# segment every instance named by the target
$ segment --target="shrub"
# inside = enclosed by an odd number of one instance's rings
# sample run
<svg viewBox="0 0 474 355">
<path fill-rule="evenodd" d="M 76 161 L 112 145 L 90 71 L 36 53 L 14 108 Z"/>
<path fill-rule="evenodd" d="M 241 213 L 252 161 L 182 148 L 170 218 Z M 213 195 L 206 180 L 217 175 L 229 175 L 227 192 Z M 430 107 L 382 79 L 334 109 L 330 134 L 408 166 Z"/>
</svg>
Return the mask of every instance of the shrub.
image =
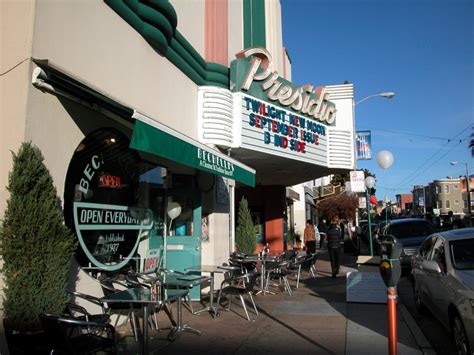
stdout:
<svg viewBox="0 0 474 355">
<path fill-rule="evenodd" d="M 247 254 L 254 254 L 256 247 L 256 238 L 255 227 L 252 220 L 247 200 L 243 196 L 239 204 L 239 208 L 237 224 L 236 231 L 236 242 L 238 249 L 238 251 Z"/>
<path fill-rule="evenodd" d="M 40 328 L 39 314 L 43 312 L 54 313 L 62 313 L 67 300 L 66 289 L 70 264 L 76 245 L 75 237 L 63 222 L 63 216 L 53 183 L 52 177 L 43 162 L 43 157 L 39 149 L 30 143 L 23 143 L 20 148 L 18 154 L 13 153 L 13 168 L 9 175 L 9 182 L 7 189 L 10 194 L 0 230 L 0 254 L 4 262 L 3 271 L 6 287 L 4 291 L 4 314 L 15 329 L 30 330 Z"/>
</svg>

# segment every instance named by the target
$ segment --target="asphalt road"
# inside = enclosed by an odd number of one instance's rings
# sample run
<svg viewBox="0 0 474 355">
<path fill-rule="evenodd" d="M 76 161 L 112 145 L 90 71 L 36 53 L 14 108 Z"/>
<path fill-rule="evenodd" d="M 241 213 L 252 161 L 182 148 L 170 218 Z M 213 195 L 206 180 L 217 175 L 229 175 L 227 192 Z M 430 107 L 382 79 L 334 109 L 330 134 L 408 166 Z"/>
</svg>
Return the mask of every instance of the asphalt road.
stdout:
<svg viewBox="0 0 474 355">
<path fill-rule="evenodd" d="M 401 277 L 398 286 L 398 294 L 402 302 L 417 323 L 427 339 L 431 344 L 434 350 L 439 354 L 447 355 L 456 354 L 454 342 L 451 335 L 435 317 L 428 311 L 426 315 L 420 315 L 416 310 L 415 306 L 413 289 L 411 280 L 408 275 Z"/>
</svg>

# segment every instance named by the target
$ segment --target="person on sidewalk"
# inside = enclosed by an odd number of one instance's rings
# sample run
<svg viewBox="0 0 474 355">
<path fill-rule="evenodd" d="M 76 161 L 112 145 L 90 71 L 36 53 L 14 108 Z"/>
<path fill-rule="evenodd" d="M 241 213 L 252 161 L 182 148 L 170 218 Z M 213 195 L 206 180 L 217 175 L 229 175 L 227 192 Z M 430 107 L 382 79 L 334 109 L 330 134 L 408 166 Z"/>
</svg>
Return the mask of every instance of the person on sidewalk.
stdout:
<svg viewBox="0 0 474 355">
<path fill-rule="evenodd" d="M 319 224 L 318 226 L 318 230 L 320 234 L 320 246 L 319 246 L 322 250 L 324 242 L 326 239 L 327 241 L 326 236 L 327 230 L 326 219 L 322 219 Z"/>
<path fill-rule="evenodd" d="M 304 243 L 306 247 L 307 254 L 314 254 L 316 251 L 316 243 L 315 230 L 312 224 L 312 220 L 307 220 L 307 224 L 304 230 Z"/>
<path fill-rule="evenodd" d="M 337 215 L 331 219 L 331 222 L 327 232 L 328 248 L 331 265 L 332 272 L 332 276 L 334 279 L 339 272 L 340 265 L 341 243 L 343 237 L 342 235 L 342 231 L 339 224 L 339 219 Z"/>
</svg>

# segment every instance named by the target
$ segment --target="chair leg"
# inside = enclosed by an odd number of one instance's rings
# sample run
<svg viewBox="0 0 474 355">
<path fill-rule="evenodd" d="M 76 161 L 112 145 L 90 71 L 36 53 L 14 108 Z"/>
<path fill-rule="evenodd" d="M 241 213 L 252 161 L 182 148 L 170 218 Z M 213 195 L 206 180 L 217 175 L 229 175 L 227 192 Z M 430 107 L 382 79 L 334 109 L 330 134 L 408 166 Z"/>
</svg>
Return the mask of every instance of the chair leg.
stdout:
<svg viewBox="0 0 474 355">
<path fill-rule="evenodd" d="M 247 293 L 249 294 L 250 299 L 252 302 L 256 315 L 258 315 L 259 314 L 254 301 L 252 294 L 252 292 Z"/>
<path fill-rule="evenodd" d="M 189 294 L 185 296 L 187 298 L 189 307 L 192 314 L 195 314 L 193 309 L 192 302 L 190 294 Z"/>
<path fill-rule="evenodd" d="M 241 294 L 239 294 L 239 296 L 241 300 L 245 313 L 247 317 L 248 321 L 250 321 L 250 318 L 247 311 L 244 299 L 243 300 L 243 295 Z"/>
<path fill-rule="evenodd" d="M 297 279 L 296 288 L 299 288 L 299 284 L 301 271 L 301 263 L 298 267 Z"/>
<path fill-rule="evenodd" d="M 222 290 L 219 290 L 218 299 L 217 298 L 216 308 L 216 312 L 218 315 L 218 309 L 220 304 L 220 300 L 222 292 Z"/>
<path fill-rule="evenodd" d="M 131 318 L 132 328 L 134 335 L 135 341 L 138 342 L 138 337 L 136 321 L 135 312 L 134 314 L 133 309 L 132 307 L 130 311 L 131 313 Z M 144 331 L 143 329 L 142 331 Z"/>
<path fill-rule="evenodd" d="M 290 285 L 287 277 L 286 276 L 284 277 L 283 278 L 285 285 L 285 287 L 289 295 L 293 294 L 292 293 Z"/>
</svg>

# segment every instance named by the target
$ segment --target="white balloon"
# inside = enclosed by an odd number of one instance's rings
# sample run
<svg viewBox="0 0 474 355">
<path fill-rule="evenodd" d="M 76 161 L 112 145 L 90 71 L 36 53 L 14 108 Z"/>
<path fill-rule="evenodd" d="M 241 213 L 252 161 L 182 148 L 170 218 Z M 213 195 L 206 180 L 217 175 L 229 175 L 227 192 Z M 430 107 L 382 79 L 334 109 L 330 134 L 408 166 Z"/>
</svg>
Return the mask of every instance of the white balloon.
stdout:
<svg viewBox="0 0 474 355">
<path fill-rule="evenodd" d="M 386 170 L 387 169 L 393 165 L 394 159 L 393 155 L 390 151 L 384 150 L 378 153 L 376 158 L 378 166 Z"/>
<path fill-rule="evenodd" d="M 371 187 L 372 189 L 375 185 L 375 181 L 374 177 L 370 176 L 369 176 L 365 178 L 365 186 L 370 189 Z"/>
</svg>

